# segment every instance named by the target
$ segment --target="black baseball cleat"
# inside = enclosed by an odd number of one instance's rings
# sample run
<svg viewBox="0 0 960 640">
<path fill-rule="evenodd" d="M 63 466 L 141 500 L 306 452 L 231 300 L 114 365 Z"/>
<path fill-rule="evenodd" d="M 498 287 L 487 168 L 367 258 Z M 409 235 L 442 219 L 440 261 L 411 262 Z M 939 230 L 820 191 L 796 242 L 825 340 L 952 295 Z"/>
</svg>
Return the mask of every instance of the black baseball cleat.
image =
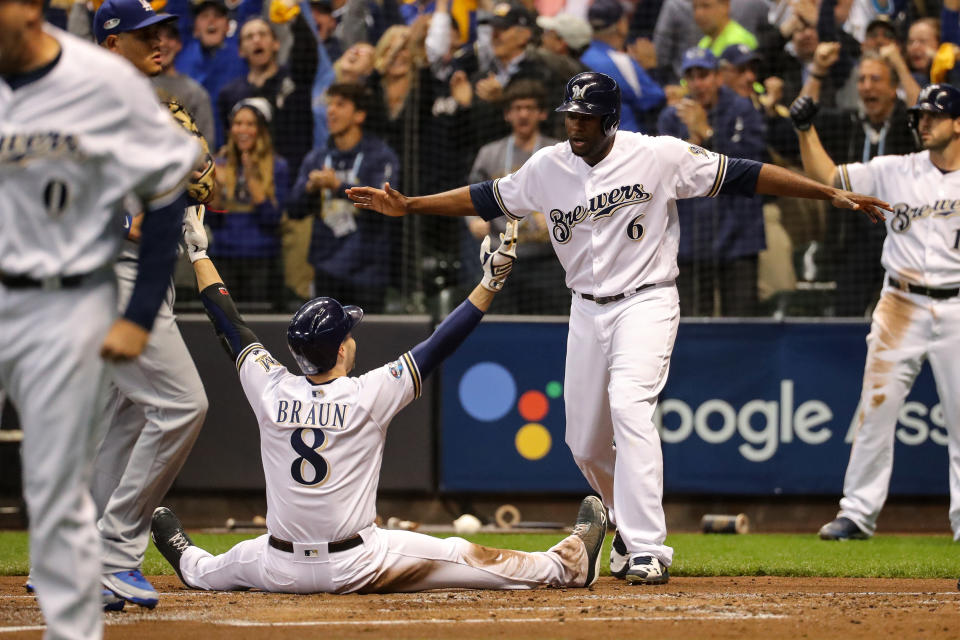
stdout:
<svg viewBox="0 0 960 640">
<path fill-rule="evenodd" d="M 868 539 L 872 536 L 860 529 L 853 521 L 846 517 L 839 517 L 821 527 L 818 534 L 822 540 L 864 540 Z"/>
<path fill-rule="evenodd" d="M 189 547 L 194 545 L 191 539 L 185 532 L 179 519 L 168 507 L 157 507 L 153 513 L 151 527 L 151 536 L 157 549 L 174 569 L 181 580 L 186 586 L 191 586 L 184 580 L 180 567 L 180 560 L 184 551 Z"/>
<path fill-rule="evenodd" d="M 581 538 L 585 546 L 587 554 L 588 569 L 584 587 L 590 587 L 597 581 L 599 574 L 601 552 L 607 529 L 607 518 L 605 509 L 600 499 L 594 496 L 588 496 L 581 503 L 572 535 Z"/>
<path fill-rule="evenodd" d="M 610 556 L 609 561 L 611 575 L 615 578 L 620 579 L 624 579 L 628 570 L 630 557 L 627 551 L 625 544 L 618 531 L 617 531 L 612 541 Z"/>
</svg>

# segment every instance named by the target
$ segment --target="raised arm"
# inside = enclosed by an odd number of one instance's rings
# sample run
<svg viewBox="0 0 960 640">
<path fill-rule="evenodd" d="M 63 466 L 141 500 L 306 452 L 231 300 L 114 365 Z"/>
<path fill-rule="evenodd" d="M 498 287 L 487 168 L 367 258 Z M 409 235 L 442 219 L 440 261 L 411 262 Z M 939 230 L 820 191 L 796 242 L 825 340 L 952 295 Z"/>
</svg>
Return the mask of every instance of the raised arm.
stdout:
<svg viewBox="0 0 960 640">
<path fill-rule="evenodd" d="M 187 252 L 193 266 L 201 299 L 207 314 L 213 324 L 224 348 L 233 361 L 249 345 L 259 342 L 258 338 L 248 327 L 239 313 L 219 273 L 206 253 L 208 241 L 203 225 L 204 206 L 187 208 L 183 220 L 183 237 Z"/>
<path fill-rule="evenodd" d="M 837 171 L 836 166 L 823 146 L 812 122 L 819 109 L 818 103 L 809 96 L 802 95 L 796 99 L 790 108 L 790 115 L 798 136 L 802 163 L 804 171 L 815 180 L 827 185 L 836 184 Z"/>
</svg>

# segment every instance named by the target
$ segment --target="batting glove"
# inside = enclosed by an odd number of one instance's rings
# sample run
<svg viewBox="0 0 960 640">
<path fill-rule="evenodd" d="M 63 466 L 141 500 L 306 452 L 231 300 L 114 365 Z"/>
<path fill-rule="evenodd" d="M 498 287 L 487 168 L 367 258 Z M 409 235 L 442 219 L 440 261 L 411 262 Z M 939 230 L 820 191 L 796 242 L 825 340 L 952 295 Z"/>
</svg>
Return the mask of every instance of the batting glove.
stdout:
<svg viewBox="0 0 960 640">
<path fill-rule="evenodd" d="M 183 239 L 187 252 L 188 256 L 192 263 L 208 257 L 206 251 L 208 247 L 208 238 L 203 223 L 203 218 L 205 213 L 205 209 L 204 205 L 190 206 L 185 209 L 183 221 Z"/>
<path fill-rule="evenodd" d="M 794 100 L 789 110 L 789 113 L 795 128 L 800 131 L 806 131 L 810 129 L 814 118 L 818 112 L 820 105 L 809 96 L 800 96 Z"/>
<path fill-rule="evenodd" d="M 518 230 L 518 223 L 512 220 L 507 222 L 505 231 L 500 236 L 501 244 L 495 252 L 490 251 L 490 237 L 486 236 L 482 242 L 480 257 L 484 274 L 480 285 L 491 291 L 496 292 L 501 290 L 507 277 L 510 273 L 517 258 L 516 253 Z"/>
</svg>

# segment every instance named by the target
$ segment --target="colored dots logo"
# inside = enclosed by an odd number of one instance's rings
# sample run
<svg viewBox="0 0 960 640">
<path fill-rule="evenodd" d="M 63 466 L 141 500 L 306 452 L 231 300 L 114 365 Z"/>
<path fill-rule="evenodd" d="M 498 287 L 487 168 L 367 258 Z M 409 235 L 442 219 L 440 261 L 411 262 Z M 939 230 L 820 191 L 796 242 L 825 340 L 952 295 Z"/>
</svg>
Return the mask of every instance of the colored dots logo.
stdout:
<svg viewBox="0 0 960 640">
<path fill-rule="evenodd" d="M 463 409 L 474 419 L 484 422 L 491 422 L 503 418 L 510 410 L 516 398 L 517 391 L 514 379 L 508 370 L 501 365 L 490 362 L 483 362 L 475 365 L 466 371 L 459 385 L 459 396 Z"/>
<path fill-rule="evenodd" d="M 541 420 L 547 415 L 549 408 L 549 404 L 546 396 L 541 392 L 534 390 L 530 390 L 521 395 L 518 404 L 518 410 L 522 418 L 531 422 L 536 422 Z"/>
<path fill-rule="evenodd" d="M 542 424 L 525 424 L 517 433 L 515 437 L 515 446 L 520 455 L 529 460 L 537 460 L 546 456 L 550 450 L 552 442 L 549 431 Z"/>
</svg>

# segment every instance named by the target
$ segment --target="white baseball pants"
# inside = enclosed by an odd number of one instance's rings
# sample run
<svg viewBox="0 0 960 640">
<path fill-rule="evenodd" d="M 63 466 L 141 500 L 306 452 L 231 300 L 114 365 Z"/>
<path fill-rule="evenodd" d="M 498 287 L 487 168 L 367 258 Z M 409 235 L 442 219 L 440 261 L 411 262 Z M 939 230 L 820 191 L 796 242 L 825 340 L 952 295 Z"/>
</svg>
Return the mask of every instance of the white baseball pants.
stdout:
<svg viewBox="0 0 960 640">
<path fill-rule="evenodd" d="M 37 597 L 47 625 L 46 640 L 95 640 L 102 637 L 102 620 L 100 544 L 95 525 L 95 509 L 89 490 L 94 455 L 99 438 L 97 419 L 106 367 L 98 352 L 116 313 L 116 293 L 111 270 L 105 269 L 101 276 L 83 287 L 51 291 L 37 289 L 9 290 L 0 285 L 0 382 L 19 412 L 24 436 L 22 451 L 23 488 L 29 514 L 30 566 Z"/>
<path fill-rule="evenodd" d="M 106 432 L 96 457 L 92 492 L 99 516 L 98 525 L 102 540 L 103 573 L 110 573 L 140 568 L 148 542 L 152 513 L 166 493 L 182 467 L 202 427 L 208 406 L 203 384 L 177 326 L 173 312 L 173 287 L 159 310 L 150 338 L 142 354 L 137 359 L 114 367 L 101 421 Z M 120 291 L 120 304 L 125 306 L 132 291 L 136 273 L 136 262 L 118 262 L 116 269 Z"/>
<path fill-rule="evenodd" d="M 849 518 L 865 531 L 872 534 L 876 529 L 876 522 L 887 497 L 892 470 L 895 430 L 900 410 L 925 359 L 929 358 L 935 380 L 948 434 L 950 504 L 949 517 L 955 540 L 960 540 L 960 370 L 960 296 L 940 301 L 926 296 L 903 292 L 888 285 L 884 288 L 879 302 L 873 314 L 860 402 L 859 425 L 856 432 L 845 477 L 839 515 Z"/>
<path fill-rule="evenodd" d="M 652 418 L 665 383 L 679 323 L 679 300 L 676 287 L 670 283 L 651 288 L 618 302 L 600 305 L 573 295 L 570 315 L 564 387 L 566 411 L 566 441 L 576 462 L 593 489 L 599 493 L 630 554 L 647 553 L 654 555 L 667 567 L 672 563 L 673 549 L 665 545 L 666 527 L 662 504 L 663 484 L 663 463 L 660 440 Z"/>
<path fill-rule="evenodd" d="M 457 537 L 443 539 L 408 531 L 386 530 L 371 526 L 360 532 L 364 544 L 345 551 L 328 553 L 325 543 L 295 544 L 293 554 L 268 546 L 268 534 L 239 543 L 226 553 L 214 556 L 198 547 L 190 547 L 182 554 L 180 567 L 184 580 L 192 587 L 209 590 L 234 590 L 254 588 L 272 592 L 299 593 L 392 593 L 455 588 L 484 589 L 529 589 L 541 586 L 582 587 L 587 575 L 587 555 L 582 539 L 570 535 L 546 552 L 531 553 L 482 547 Z"/>
</svg>

